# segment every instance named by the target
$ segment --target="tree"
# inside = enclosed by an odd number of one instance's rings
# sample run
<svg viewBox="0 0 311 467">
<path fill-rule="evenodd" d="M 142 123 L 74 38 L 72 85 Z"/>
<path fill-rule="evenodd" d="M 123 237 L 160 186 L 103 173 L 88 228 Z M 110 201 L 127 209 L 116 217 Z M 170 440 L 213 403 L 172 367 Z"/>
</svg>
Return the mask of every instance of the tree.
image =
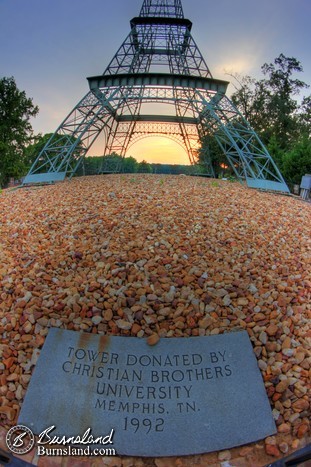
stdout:
<svg viewBox="0 0 311 467">
<path fill-rule="evenodd" d="M 245 76 L 240 76 L 237 74 L 233 74 L 227 73 L 236 81 L 238 85 L 235 84 L 235 82 L 232 83 L 235 89 L 235 91 L 231 98 L 234 104 L 238 107 L 240 111 L 246 119 L 250 122 L 253 116 L 254 108 L 255 91 L 256 85 L 256 80 L 247 75 Z"/>
<path fill-rule="evenodd" d="M 56 133 L 49 133 L 42 135 L 40 134 L 33 137 L 33 143 L 27 146 L 24 151 L 24 158 L 25 172 L 29 171 L 31 167 L 44 148 L 47 154 L 51 155 L 56 153 L 59 154 L 63 151 L 66 153 L 68 148 L 73 145 L 77 142 L 74 151 L 72 157 L 78 160 L 84 152 L 82 144 L 72 135 Z M 36 167 L 38 170 L 38 165 L 41 165 L 41 161 L 45 158 L 41 154 L 39 161 L 36 162 Z M 42 166 L 39 170 L 42 172 L 46 171 L 46 167 Z M 45 148 L 47 144 L 49 145 Z"/>
<path fill-rule="evenodd" d="M 240 76 L 236 74 L 232 75 L 238 84 L 238 87 L 233 83 L 236 90 L 231 97 L 234 104 L 266 144 L 269 139 L 269 132 L 270 124 L 268 108 L 268 103 L 270 100 L 270 92 L 264 80 L 257 81 L 249 76 Z"/>
<path fill-rule="evenodd" d="M 52 133 L 47 133 L 49 134 L 43 134 L 45 135 L 40 134 L 33 137 L 33 142 L 26 147 L 24 151 L 24 161 L 27 168 L 28 169 L 29 169 L 35 160 L 46 144 L 53 135 Z"/>
<path fill-rule="evenodd" d="M 24 153 L 26 146 L 33 140 L 33 130 L 29 119 L 36 116 L 39 110 L 33 103 L 32 99 L 26 97 L 25 91 L 20 91 L 17 86 L 13 77 L 9 78 L 5 77 L 0 79 L 0 185 L 5 185 L 11 177 L 17 178 L 25 174 L 25 166 Z"/>
<path fill-rule="evenodd" d="M 275 138 L 274 145 L 277 144 L 280 150 L 288 150 L 294 144 L 301 133 L 301 127 L 299 119 L 299 104 L 295 97 L 299 95 L 303 89 L 308 87 L 306 83 L 294 77 L 294 73 L 299 73 L 303 71 L 302 65 L 296 58 L 290 57 L 281 54 L 270 64 L 265 63 L 262 67 L 262 71 L 266 78 L 256 81 L 249 77 L 241 78 L 234 76 L 239 85 L 232 96 L 232 100 L 238 108 L 245 116 L 251 125 L 260 136 L 264 143 L 268 145 L 271 138 Z M 308 107 L 307 99 L 304 104 Z"/>
<path fill-rule="evenodd" d="M 123 160 L 123 172 L 126 173 L 137 173 L 138 169 L 138 163 L 136 159 L 134 157 L 130 156 L 129 157 L 125 157 Z"/>
<path fill-rule="evenodd" d="M 308 96 L 303 98 L 299 111 L 298 118 L 301 130 L 302 133 L 307 135 L 311 138 L 311 95 Z"/>
<path fill-rule="evenodd" d="M 138 164 L 138 172 L 141 173 L 152 173 L 152 168 L 150 164 L 149 164 L 144 160 Z"/>
<path fill-rule="evenodd" d="M 206 169 L 206 163 L 208 167 L 210 162 L 213 168 L 216 178 L 222 173 L 222 166 L 227 164 L 227 159 L 222 148 L 219 145 L 215 138 L 212 134 L 207 134 L 201 138 L 201 147 L 198 153 L 198 161 L 201 166 Z"/>
<path fill-rule="evenodd" d="M 300 184 L 302 177 L 306 174 L 311 174 L 311 142 L 310 138 L 305 134 L 300 141 L 298 141 L 294 148 L 290 151 L 284 155 L 283 164 L 283 174 L 290 184 Z"/>
<path fill-rule="evenodd" d="M 273 133 L 277 139 L 281 148 L 286 148 L 294 142 L 299 134 L 299 126 L 297 116 L 297 112 L 299 105 L 294 96 L 299 95 L 302 89 L 308 87 L 303 81 L 293 78 L 293 74 L 304 71 L 301 64 L 296 58 L 285 57 L 282 53 L 275 59 L 273 64 L 264 64 L 262 68 L 263 73 L 270 78 L 264 81 L 270 93 L 270 98 L 267 104 L 267 108 L 272 124 Z"/>
<path fill-rule="evenodd" d="M 262 65 L 262 72 L 266 78 L 256 81 L 249 77 L 243 77 L 233 76 L 238 84 L 232 98 L 233 102 L 246 117 L 251 125 L 259 135 L 283 174 L 289 186 L 300 183 L 302 175 L 311 172 L 311 96 L 300 98 L 301 91 L 309 86 L 295 76 L 303 71 L 301 63 L 295 58 L 281 54 L 271 63 Z"/>
</svg>

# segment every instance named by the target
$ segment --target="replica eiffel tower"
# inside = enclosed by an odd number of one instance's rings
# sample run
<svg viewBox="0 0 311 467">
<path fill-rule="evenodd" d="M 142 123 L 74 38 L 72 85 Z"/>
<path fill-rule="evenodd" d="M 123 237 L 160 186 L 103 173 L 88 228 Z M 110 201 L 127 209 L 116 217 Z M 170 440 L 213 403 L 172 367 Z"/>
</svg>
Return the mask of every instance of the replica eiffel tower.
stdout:
<svg viewBox="0 0 311 467">
<path fill-rule="evenodd" d="M 90 90 L 64 120 L 38 156 L 25 179 L 24 184 L 57 182 L 73 176 L 90 148 L 101 133 L 105 138 L 105 155 L 116 153 L 124 157 L 131 145 L 140 139 L 152 135 L 164 135 L 176 141 L 186 149 L 191 164 L 196 163 L 202 140 L 212 137 L 216 140 L 238 179 L 247 182 L 249 187 L 288 192 L 288 188 L 279 170 L 258 136 L 226 95 L 228 82 L 214 79 L 191 34 L 192 24 L 184 15 L 181 0 L 144 0 L 139 16 L 130 21 L 131 31 L 102 75 L 88 78 Z M 205 162 L 210 176 L 214 175 L 207 147 L 205 147 Z"/>
</svg>

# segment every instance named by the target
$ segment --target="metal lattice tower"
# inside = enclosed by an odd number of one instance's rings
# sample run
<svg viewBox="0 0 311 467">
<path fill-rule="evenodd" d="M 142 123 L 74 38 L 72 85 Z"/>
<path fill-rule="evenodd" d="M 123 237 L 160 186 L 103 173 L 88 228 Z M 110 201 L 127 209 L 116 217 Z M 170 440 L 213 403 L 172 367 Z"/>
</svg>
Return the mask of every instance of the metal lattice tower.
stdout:
<svg viewBox="0 0 311 467">
<path fill-rule="evenodd" d="M 288 188 L 280 172 L 258 136 L 225 94 L 229 83 L 213 78 L 205 60 L 191 34 L 192 22 L 184 18 L 181 0 L 144 0 L 139 16 L 130 21 L 130 32 L 102 75 L 88 78 L 90 90 L 65 119 L 44 147 L 24 180 L 24 184 L 60 181 L 74 174 L 91 146 L 101 133 L 105 139 L 105 156 L 115 152 L 123 157 L 137 140 L 152 135 L 164 135 L 175 140 L 186 149 L 191 165 L 196 163 L 201 140 L 206 136 L 214 137 L 225 154 L 229 163 L 239 180 L 245 180 L 250 187 L 289 192 Z M 206 156 L 207 173 L 214 175 L 213 168 L 207 151 Z"/>
<path fill-rule="evenodd" d="M 159 1 L 155 0 L 143 1 L 143 5 L 140 14 L 141 17 L 159 17 L 176 18 L 183 19 L 184 17 L 182 5 L 180 0 L 165 0 Z"/>
</svg>

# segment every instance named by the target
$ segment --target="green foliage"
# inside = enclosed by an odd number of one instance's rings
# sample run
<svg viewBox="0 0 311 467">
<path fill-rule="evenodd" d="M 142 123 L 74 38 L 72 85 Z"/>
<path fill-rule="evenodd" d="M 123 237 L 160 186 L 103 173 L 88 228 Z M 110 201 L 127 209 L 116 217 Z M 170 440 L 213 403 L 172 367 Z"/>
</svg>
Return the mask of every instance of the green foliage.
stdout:
<svg viewBox="0 0 311 467">
<path fill-rule="evenodd" d="M 141 173 L 152 173 L 152 166 L 149 164 L 144 160 L 138 164 L 138 172 Z"/>
<path fill-rule="evenodd" d="M 77 175 L 94 175 L 100 173 L 101 171 L 104 173 L 110 172 L 121 173 L 119 172 L 128 173 L 137 173 L 138 167 L 138 163 L 135 158 L 131 157 L 125 157 L 125 158 L 115 153 L 113 153 L 110 155 L 99 157 L 85 157 L 78 170 Z"/>
<path fill-rule="evenodd" d="M 190 174 L 189 175 L 193 174 L 202 175 L 206 174 L 206 167 L 204 163 L 201 163 L 199 162 L 191 166 L 189 166 L 189 168 L 186 172 L 186 174 Z"/>
<path fill-rule="evenodd" d="M 125 173 L 137 173 L 139 164 L 138 164 L 137 160 L 133 157 L 129 156 L 130 157 L 125 157 L 123 161 L 123 167 L 122 171 Z"/>
<path fill-rule="evenodd" d="M 101 165 L 102 159 L 101 157 L 90 157 L 92 156 L 84 158 L 78 169 L 77 175 L 93 175 L 98 174 Z"/>
<path fill-rule="evenodd" d="M 293 97 L 299 95 L 301 90 L 307 87 L 305 83 L 298 79 L 293 78 L 293 73 L 302 72 L 303 68 L 298 60 L 294 58 L 288 58 L 282 54 L 274 60 L 274 64 L 264 64 L 262 68 L 264 74 L 268 75 L 269 79 L 264 81 L 266 88 L 268 92 L 267 109 L 270 121 L 270 126 L 272 133 L 276 138 L 281 148 L 288 148 L 291 143 L 295 141 L 299 133 L 299 127 L 296 113 L 299 107 L 298 103 Z"/>
<path fill-rule="evenodd" d="M 284 176 L 291 184 L 300 184 L 302 176 L 306 174 L 311 173 L 311 140 L 305 135 L 294 147 L 293 149 L 284 155 L 283 164 L 282 168 Z"/>
<path fill-rule="evenodd" d="M 240 77 L 239 75 L 235 74 L 229 76 L 232 76 L 238 84 L 238 87 L 233 81 L 234 88 L 235 86 L 235 91 L 231 98 L 233 102 L 238 108 L 245 118 L 250 122 L 254 115 L 255 105 L 254 107 L 255 94 L 256 80 L 248 76 L 244 76 Z"/>
<path fill-rule="evenodd" d="M 80 166 L 77 175 L 81 176 L 84 175 L 90 175 L 99 173 L 101 169 L 116 169 L 115 172 L 130 173 L 138 173 L 136 172 L 145 173 L 170 174 L 189 174 L 193 172 L 194 166 L 196 171 L 204 173 L 205 168 L 198 165 L 196 166 L 165 164 L 158 164 L 154 163 L 150 164 L 145 161 L 139 163 L 135 158 L 131 156 L 123 158 L 115 153 L 104 157 L 86 157 Z"/>
<path fill-rule="evenodd" d="M 28 145 L 24 152 L 24 162 L 27 170 L 27 172 L 45 147 L 48 143 L 48 147 L 46 150 L 48 154 L 57 152 L 58 153 L 62 151 L 67 149 L 76 142 L 77 142 L 77 138 L 71 135 L 62 135 L 58 133 L 50 133 L 43 135 L 39 134 L 33 138 L 34 140 L 33 144 Z M 78 142 L 75 147 L 73 157 L 79 158 L 83 150 L 82 146 Z M 42 168 L 43 172 L 46 169 Z"/>
<path fill-rule="evenodd" d="M 18 89 L 13 77 L 8 78 L 4 77 L 0 79 L 0 185 L 5 185 L 8 181 L 10 177 L 18 178 L 25 174 L 26 166 L 24 155 L 25 147 L 32 141 L 33 130 L 29 119 L 36 116 L 39 110 L 33 103 L 32 99 L 26 97 L 26 93 Z"/>
<path fill-rule="evenodd" d="M 151 165 L 153 173 L 155 174 L 172 175 L 187 174 L 191 174 L 193 169 L 193 166 L 188 165 L 170 164 L 165 164 L 153 163 L 149 165 Z"/>
<path fill-rule="evenodd" d="M 52 133 L 47 133 L 49 134 L 41 135 L 42 134 L 37 135 L 33 138 L 34 142 L 26 147 L 24 151 L 24 158 L 26 167 L 29 169 L 36 159 L 39 154 L 42 150 L 46 144 L 53 135 Z"/>
<path fill-rule="evenodd" d="M 304 82 L 294 77 L 294 73 L 299 73 L 303 71 L 302 65 L 297 59 L 280 54 L 272 63 L 262 65 L 262 71 L 266 78 L 257 81 L 247 76 L 243 78 L 234 77 L 239 85 L 232 97 L 233 102 L 247 119 L 251 125 L 260 136 L 264 143 L 275 145 L 282 150 L 287 150 L 296 142 L 302 131 L 302 121 L 305 125 L 309 118 L 309 131 L 310 129 L 310 98 L 304 98 L 302 107 L 295 97 L 299 95 L 303 89 L 308 87 Z M 274 142 L 270 143 L 272 138 L 274 138 Z"/>
<path fill-rule="evenodd" d="M 199 163 L 204 169 L 206 172 L 206 165 L 210 161 L 214 170 L 216 179 L 223 172 L 222 165 L 227 164 L 227 160 L 225 155 L 223 151 L 219 145 L 216 140 L 212 135 L 208 134 L 201 139 L 202 145 L 198 155 Z"/>
<path fill-rule="evenodd" d="M 279 168 L 282 169 L 284 154 L 285 156 L 285 150 L 282 148 L 280 146 L 277 138 L 276 135 L 272 134 L 267 144 L 267 149 Z"/>
<path fill-rule="evenodd" d="M 310 96 L 304 97 L 301 104 L 298 115 L 298 120 L 300 127 L 301 132 L 302 134 L 311 135 L 311 94 Z"/>
<path fill-rule="evenodd" d="M 237 181 L 237 180 L 234 176 L 230 175 L 225 177 L 228 178 L 226 179 L 232 183 L 238 182 Z"/>
<path fill-rule="evenodd" d="M 299 184 L 303 175 L 311 171 L 310 162 L 311 108 L 311 95 L 298 99 L 302 91 L 308 87 L 304 82 L 296 78 L 296 74 L 303 71 L 301 63 L 295 58 L 281 54 L 272 63 L 263 65 L 262 70 L 265 78 L 257 81 L 249 77 L 234 77 L 238 83 L 236 90 L 232 97 L 234 103 L 247 119 L 266 145 L 270 154 L 280 169 L 289 185 Z"/>
<path fill-rule="evenodd" d="M 113 152 L 109 155 L 107 155 L 102 158 L 101 171 L 103 173 L 119 173 L 122 171 L 123 161 L 123 157 L 114 152 Z"/>
</svg>

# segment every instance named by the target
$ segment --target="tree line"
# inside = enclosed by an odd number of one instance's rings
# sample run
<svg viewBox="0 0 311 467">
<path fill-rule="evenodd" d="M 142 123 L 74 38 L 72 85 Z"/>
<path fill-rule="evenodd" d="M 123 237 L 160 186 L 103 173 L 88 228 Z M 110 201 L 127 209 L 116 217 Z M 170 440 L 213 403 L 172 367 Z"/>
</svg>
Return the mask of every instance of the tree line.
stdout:
<svg viewBox="0 0 311 467">
<path fill-rule="evenodd" d="M 83 160 L 78 169 L 77 174 L 79 176 L 93 175 L 103 173 L 136 173 L 177 175 L 182 174 L 192 175 L 197 172 L 201 173 L 205 171 L 198 165 L 194 167 L 190 165 L 153 163 L 149 163 L 145 160 L 138 162 L 133 156 L 123 157 L 115 153 L 110 155 L 98 157 L 95 156 L 91 157 L 87 157 Z"/>
<path fill-rule="evenodd" d="M 233 102 L 256 131 L 280 169 L 289 186 L 300 183 L 302 176 L 311 172 L 311 97 L 301 95 L 309 86 L 297 77 L 304 71 L 298 59 L 281 54 L 271 63 L 262 65 L 263 78 L 257 80 L 249 76 L 232 75 L 235 90 L 231 97 Z M 0 186 L 5 186 L 10 178 L 18 179 L 26 175 L 33 162 L 52 134 L 34 135 L 30 120 L 38 114 L 39 109 L 25 93 L 19 90 L 13 77 L 2 77 L 0 81 Z M 211 137 L 206 136 L 201 140 L 202 149 L 199 153 L 197 167 L 165 164 L 149 164 L 145 161 L 138 163 L 134 157 L 122 158 L 116 154 L 110 155 L 110 167 L 120 163 L 124 173 L 204 173 L 204 155 L 208 149 L 216 175 L 230 175 L 230 168 L 226 169 L 228 173 L 223 173 L 226 162 L 226 158 L 215 140 Z M 78 175 L 98 173 L 103 162 L 100 158 L 86 157 L 80 166 Z M 107 157 L 104 162 L 109 162 Z"/>
</svg>

